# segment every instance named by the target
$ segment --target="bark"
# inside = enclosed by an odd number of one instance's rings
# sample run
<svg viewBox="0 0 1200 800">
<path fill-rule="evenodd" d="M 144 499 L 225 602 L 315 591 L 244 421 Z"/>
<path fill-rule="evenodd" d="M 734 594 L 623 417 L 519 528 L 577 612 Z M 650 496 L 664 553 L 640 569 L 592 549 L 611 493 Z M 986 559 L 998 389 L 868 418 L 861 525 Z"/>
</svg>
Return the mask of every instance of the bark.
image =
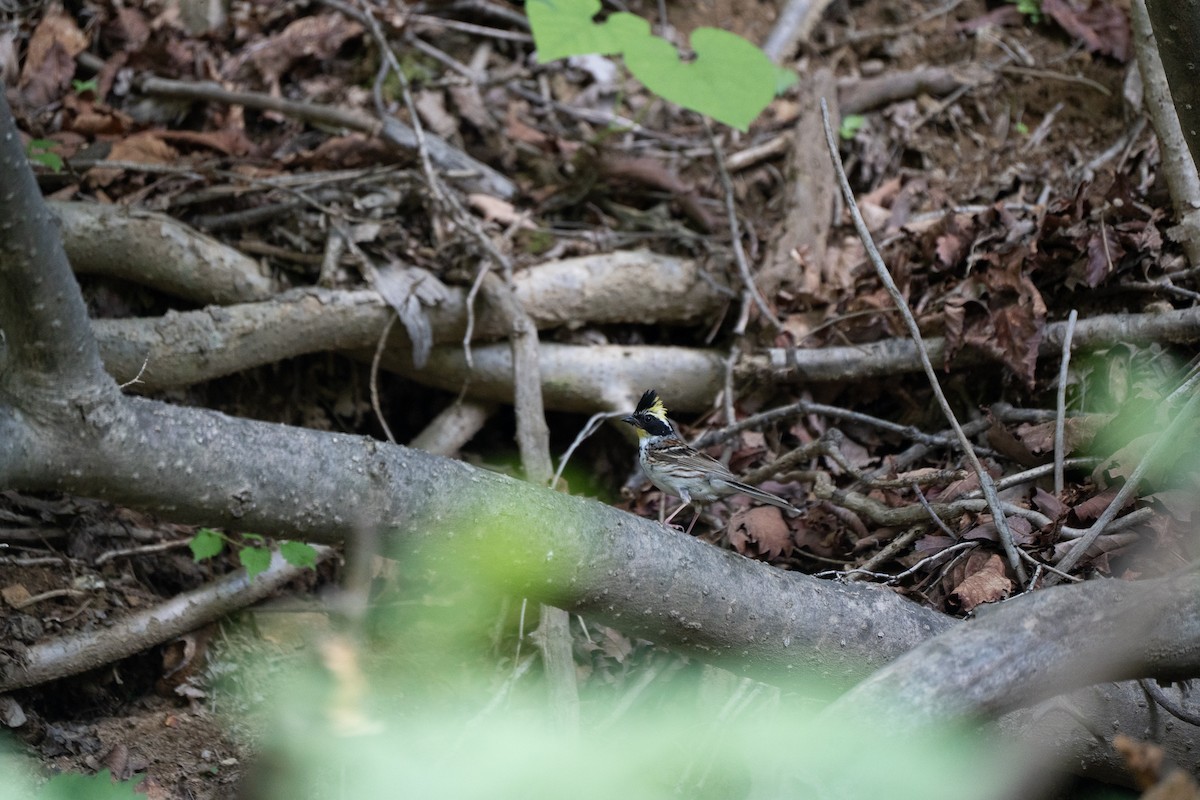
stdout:
<svg viewBox="0 0 1200 800">
<path fill-rule="evenodd" d="M 434 571 L 469 581 L 494 572 L 498 552 L 509 562 L 502 590 L 560 606 L 746 674 L 785 682 L 788 675 L 816 675 L 844 687 L 954 622 L 876 586 L 844 586 L 774 569 L 591 500 L 561 494 L 457 462 L 361 437 L 290 428 L 137 398 L 126 398 L 85 415 L 77 424 L 31 428 L 9 409 L 0 409 L 0 485 L 29 490 L 60 490 L 148 509 L 174 519 L 315 542 L 336 542 L 358 526 L 379 527 L 402 560 L 421 559 Z"/>
<path fill-rule="evenodd" d="M 830 708 L 831 713 L 867 713 L 883 709 L 905 725 L 919 727 L 931 721 L 966 716 L 994 717 L 1065 691 L 1100 681 L 1149 675 L 1167 679 L 1184 679 L 1200 674 L 1200 575 L 1186 574 L 1179 577 L 1145 581 L 1093 580 L 1080 585 L 1040 590 L 983 611 L 981 616 L 920 646 L 854 688 Z"/>
<path fill-rule="evenodd" d="M 1146 5 L 1161 61 L 1170 87 L 1171 97 L 1194 163 L 1200 163 L 1200 68 L 1196 61 L 1196 44 L 1200 39 L 1200 10 L 1195 3 L 1182 3 L 1175 0 L 1146 0 Z"/>
<path fill-rule="evenodd" d="M 274 287 L 256 261 L 166 215 L 118 206 L 76 202 L 55 202 L 48 205 L 62 223 L 64 245 L 72 265 L 78 274 L 99 273 L 155 287 L 171 295 L 200 303 L 228 303 L 266 299 L 274 293 Z"/>
<path fill-rule="evenodd" d="M 1181 127 L 1180 117 L 1171 98 L 1172 94 L 1151 26 L 1145 0 L 1133 0 L 1130 10 L 1135 51 L 1144 89 L 1143 104 L 1152 123 L 1159 141 L 1162 170 L 1168 184 L 1176 217 L 1181 230 L 1172 236 L 1185 248 L 1190 264 L 1194 267 L 1200 264 L 1200 178 L 1186 138 Z M 1187 115 L 1194 116 L 1194 110 Z"/>
</svg>

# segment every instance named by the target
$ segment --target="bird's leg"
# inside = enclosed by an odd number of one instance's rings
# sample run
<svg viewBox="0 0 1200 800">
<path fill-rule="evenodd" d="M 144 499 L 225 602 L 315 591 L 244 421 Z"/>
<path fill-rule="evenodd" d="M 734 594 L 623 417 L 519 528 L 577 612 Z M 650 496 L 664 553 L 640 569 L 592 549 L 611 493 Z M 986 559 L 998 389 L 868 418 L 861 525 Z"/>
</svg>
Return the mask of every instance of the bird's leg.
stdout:
<svg viewBox="0 0 1200 800">
<path fill-rule="evenodd" d="M 671 520 L 680 513 L 683 509 L 688 507 L 690 503 L 685 501 L 663 521 L 663 525 L 667 527 L 672 527 L 670 524 Z M 673 527 L 679 528 L 679 526 L 675 526 Z"/>
<path fill-rule="evenodd" d="M 685 535 L 690 535 L 697 522 L 701 516 L 699 508 L 695 509 L 695 514 L 692 521 L 688 527 Z"/>
</svg>

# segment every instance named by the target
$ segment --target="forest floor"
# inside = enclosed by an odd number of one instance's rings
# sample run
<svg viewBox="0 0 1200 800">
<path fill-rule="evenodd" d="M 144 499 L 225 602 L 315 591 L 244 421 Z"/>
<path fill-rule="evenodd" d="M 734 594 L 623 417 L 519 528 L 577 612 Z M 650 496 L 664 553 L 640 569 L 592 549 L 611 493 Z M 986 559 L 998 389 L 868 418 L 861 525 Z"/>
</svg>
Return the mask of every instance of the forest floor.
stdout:
<svg viewBox="0 0 1200 800">
<path fill-rule="evenodd" d="M 924 2 L 834 2 L 800 51 L 801 86 L 778 98 L 744 135 L 718 126 L 717 138 L 730 168 L 744 244 L 779 326 L 752 309 L 741 348 L 839 346 L 907 335 L 844 217 L 828 232 L 826 254 L 779 251 L 801 155 L 788 132 L 813 108 L 804 87 L 824 68 L 842 85 L 843 158 L 868 222 L 923 331 L 987 351 L 992 365 L 944 372 L 944 383 L 998 475 L 1048 463 L 1059 360 L 1037 355 L 1045 328 L 1077 310 L 1082 318 L 1191 306 L 1198 287 L 1167 233 L 1172 215 L 1153 132 L 1143 119 L 1127 15 L 1108 3 L 1034 20 L 1010 6 L 963 0 L 932 10 Z M 64 170 L 37 156 L 43 189 L 54 198 L 130 205 L 166 212 L 263 261 L 281 286 L 365 286 L 354 262 L 325 263 L 329 208 L 364 218 L 371 201 L 390 210 L 376 223 L 355 223 L 356 247 L 402 258 L 450 283 L 469 284 L 474 274 L 467 245 L 438 246 L 436 209 L 421 189 L 420 165 L 363 134 L 312 126 L 288 114 L 220 104 L 190 104 L 137 94 L 135 76 L 218 81 L 226 88 L 375 113 L 370 90 L 380 60 L 368 30 L 333 3 L 233 3 L 226 20 L 186 20 L 157 2 L 85 0 L 66 13 L 51 6 L 0 32 L 0 64 L 19 123 L 40 152 L 67 159 Z M 736 287 L 721 185 L 703 120 L 650 95 L 638 83 L 599 59 L 537 66 L 516 6 L 446 2 L 375 13 L 396 46 L 426 127 L 515 182 L 515 197 L 471 195 L 471 206 L 519 270 L 555 258 L 639 247 L 696 259 Z M 300 659 L 319 614 L 293 610 L 246 615 L 110 666 L 13 694 L 29 722 L 15 729 L 30 754 L 52 769 L 145 774 L 151 797 L 227 797 L 255 753 L 259 724 L 251 701 L 270 663 Z M 74 497 L 36 497 L 0 494 L 0 641 L 35 642 L 104 625 L 238 568 L 235 553 L 196 563 L 186 545 L 196 529 Z M 953 531 L 930 528 L 895 558 L 870 560 L 907 525 L 886 525 L 826 502 L 807 502 L 804 479 L 764 484 L 805 508 L 797 519 L 745 511 L 698 528 L 714 545 L 803 572 L 896 574 L 961 542 L 978 543 L 893 582 L 895 589 L 944 612 L 960 613 L 1015 590 L 987 511 L 964 513 Z M 1121 344 L 1075 363 L 1067 390 L 1071 409 L 1096 413 L 1068 429 L 1070 454 L 1118 454 L 1101 466 L 1075 467 L 1062 494 L 1030 489 L 1012 501 L 1038 514 L 1012 518 L 1018 545 L 1045 560 L 1069 547 L 1061 528 L 1085 528 L 1099 515 L 1161 421 L 1126 402 L 1160 400 L 1186 355 L 1155 344 Z M 317 354 L 157 395 L 259 419 L 383 437 L 364 365 Z M 916 481 L 929 501 L 948 502 L 978 486 L 951 454 L 936 448 L 896 468 L 909 440 L 860 421 L 805 414 L 738 440 L 731 464 L 740 473 L 774 449 L 817 441 L 836 423 L 841 432 L 838 456 L 812 456 L 839 484 L 875 469 L 905 478 L 864 492 L 887 507 L 912 504 Z M 1152 575 L 1185 561 L 1195 471 L 1150 480 L 1134 507 L 1153 511 L 1102 542 L 1076 570 L 1081 574 Z M 935 433 L 945 428 L 922 376 L 748 388 L 736 398 L 739 417 L 806 398 Z M 653 517 L 662 498 L 632 481 L 632 448 L 613 431 L 603 431 L 572 456 L 592 473 L 571 487 Z M 776 21 L 774 3 L 713 1 L 667 6 L 679 42 L 696 26 L 717 26 L 762 43 Z M 543 334 L 561 341 L 649 342 L 688 346 L 729 343 L 739 307 L 732 301 L 724 317 L 690 328 L 615 326 Z M 382 410 L 397 441 L 409 441 L 453 395 L 384 373 Z M 155 316 L 184 304 L 112 278 L 83 277 L 84 292 L 96 318 Z M 500 415 L 464 449 L 464 459 L 510 470 L 512 419 Z M 640 647 L 613 632 L 597 639 L 584 679 L 606 673 Z M 585 422 L 580 414 L 550 413 L 552 453 L 561 455 Z M 724 424 L 716 411 L 679 420 L 690 437 Z M 916 70 L 936 70 L 936 87 L 900 89 Z M 888 79 L 895 83 L 874 105 L 853 94 Z M 294 589 L 307 593 L 335 579 L 326 569 Z M 383 86 L 387 104 L 405 116 L 393 78 Z M 638 121 L 633 133 L 604 130 L 617 117 Z M 634 1 L 628 10 L 655 21 L 656 4 Z M 297 178 L 288 191 L 263 187 L 280 175 Z M 364 167 L 367 181 L 329 176 Z M 1119 412 L 1133 427 L 1118 433 L 1109 421 Z M 253 671 L 237 666 L 254 651 Z"/>
</svg>

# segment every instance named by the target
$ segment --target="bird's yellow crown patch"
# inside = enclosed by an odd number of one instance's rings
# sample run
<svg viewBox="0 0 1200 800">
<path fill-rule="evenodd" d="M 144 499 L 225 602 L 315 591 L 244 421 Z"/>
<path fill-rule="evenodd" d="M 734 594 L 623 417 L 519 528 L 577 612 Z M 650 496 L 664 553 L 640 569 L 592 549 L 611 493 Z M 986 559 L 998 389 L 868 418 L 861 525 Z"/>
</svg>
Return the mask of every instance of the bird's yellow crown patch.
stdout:
<svg viewBox="0 0 1200 800">
<path fill-rule="evenodd" d="M 644 413 L 665 422 L 667 421 L 667 410 L 661 399 L 657 394 L 656 391 L 651 389 L 646 391 L 640 400 L 636 409 L 635 413 L 640 414 Z"/>
</svg>

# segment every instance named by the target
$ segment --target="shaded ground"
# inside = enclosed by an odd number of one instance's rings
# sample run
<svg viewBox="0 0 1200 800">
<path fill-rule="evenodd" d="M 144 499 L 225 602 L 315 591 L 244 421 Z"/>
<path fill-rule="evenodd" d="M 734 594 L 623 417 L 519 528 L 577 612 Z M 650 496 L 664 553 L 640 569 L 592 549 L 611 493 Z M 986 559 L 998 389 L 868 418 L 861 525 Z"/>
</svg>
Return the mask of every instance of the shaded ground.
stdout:
<svg viewBox="0 0 1200 800">
<path fill-rule="evenodd" d="M 948 390 L 968 409 L 1003 402 L 1052 409 L 1055 365 L 1034 362 L 1030 349 L 1046 323 L 1066 316 L 1190 304 L 1190 275 L 1162 284 L 1179 260 L 1162 246 L 1170 208 L 1157 173 L 1156 144 L 1128 101 L 1126 52 L 1113 53 L 1121 21 L 1097 11 L 1075 31 L 968 0 L 931 14 L 924 4 L 873 1 L 830 9 L 801 58 L 802 74 L 824 65 L 846 80 L 884 77 L 920 67 L 950 67 L 962 76 L 956 88 L 897 99 L 869 111 L 842 154 L 889 262 L 926 330 L 945 332 L 953 344 L 986 344 L 1005 367 L 960 371 L 947 378 Z M 25 131 L 75 163 L 67 172 L 42 171 L 44 188 L 62 198 L 97 198 L 165 210 L 266 261 L 283 285 L 360 285 L 364 276 L 343 262 L 322 269 L 330 220 L 357 227 L 359 247 L 397 254 L 453 283 L 470 282 L 469 247 L 459 239 L 439 248 L 429 201 L 403 171 L 414 167 L 358 133 L 331 135 L 282 115 L 218 105 L 174 107 L 162 100 L 133 103 L 125 93 L 132 69 L 191 80 L 221 78 L 238 88 L 372 110 L 369 87 L 378 63 L 362 27 L 322 5 L 304 10 L 315 29 L 297 31 L 295 6 L 234 5 L 227 26 L 199 37 L 155 8 L 84 5 L 73 17 L 97 68 L 95 87 L 66 91 L 61 75 L 84 81 L 94 74 L 59 53 L 37 77 L 23 77 L 17 107 Z M 532 74 L 527 44 L 440 26 L 436 18 L 475 22 L 519 34 L 507 11 L 461 11 L 452 6 L 424 9 L 407 30 L 466 65 L 482 52 L 484 80 L 473 86 L 414 46 L 402 50 L 426 125 L 517 182 L 515 201 L 476 205 L 508 239 L 518 267 L 556 256 L 635 246 L 707 258 L 716 274 L 731 260 L 720 189 L 700 119 L 652 98 L 625 77 L 604 86 L 586 69 L 555 65 Z M 152 797 L 224 797 L 239 777 L 256 740 L 239 703 L 213 710 L 212 687 L 254 636 L 228 628 L 191 645 L 207 656 L 181 674 L 158 653 L 15 695 L 32 722 L 16 731 L 46 766 L 150 774 Z M 99 626 L 237 567 L 232 555 L 196 566 L 185 544 L 195 531 L 86 501 L 9 496 L 0 501 L 2 639 L 31 643 L 75 629 Z M 381 436 L 364 365 L 323 356 L 303 358 L 170 394 L 170 399 L 288 423 Z M 837 230 L 822 281 L 783 286 L 771 300 L 784 324 L 779 332 L 756 318 L 749 331 L 762 345 L 836 345 L 901 335 L 903 330 L 854 241 Z M 862 521 L 825 503 L 810 503 L 797 521 L 753 514 L 708 529 L 709 540 L 787 568 L 814 572 L 860 565 L 899 530 Z M 900 589 L 940 609 L 956 611 L 1002 594 L 1005 579 L 995 544 L 904 581 Z M 735 170 L 735 189 L 751 262 L 760 263 L 783 222 L 787 175 L 783 151 Z M 811 397 L 926 430 L 943 428 L 921 379 L 813 387 Z M 1129 347 L 1096 362 L 1072 389 L 1115 409 L 1126 396 L 1154 394 L 1152 378 L 1168 371 L 1161 349 Z M 1104 554 L 1088 566 L 1115 574 L 1154 574 L 1164 555 L 1188 557 L 1178 533 L 1189 512 L 1170 501 L 1191 479 L 1157 485 L 1159 516 L 1135 529 L 1158 544 L 1154 553 Z M 583 488 L 650 515 L 658 510 L 657 492 L 617 497 L 630 466 L 628 446 L 607 432 L 586 443 L 576 459 L 594 466 L 596 484 Z M 669 10 L 677 31 L 715 24 L 761 42 L 774 22 L 771 4 L 723 1 Z M 383 375 L 383 413 L 399 441 L 412 437 L 447 395 Z M 1063 498 L 1030 498 L 1047 517 L 1085 528 L 1112 494 L 1105 475 L 1076 471 Z M 904 437 L 847 424 L 843 466 L 821 461 L 836 476 L 887 465 L 908 444 Z M 159 314 L 176 303 L 110 279 L 83 280 L 97 317 Z M 829 423 L 809 417 L 761 436 L 747 435 L 732 456 L 735 469 L 744 472 L 769 450 L 815 440 Z M 722 134 L 726 158 L 782 135 L 804 111 L 792 96 L 778 99 L 747 135 Z M 1043 421 L 996 423 L 990 444 L 1007 458 L 1045 460 L 1047 433 Z M 552 337 L 701 344 L 708 331 L 645 329 L 558 331 Z M 504 469 L 512 457 L 510 422 L 499 420 L 474 440 L 464 457 Z M 613 631 L 590 646 L 595 679 L 613 681 L 635 646 Z M 933 531 L 911 553 L 871 568 L 895 573 L 948 546 L 950 539 Z M 370 166 L 368 174 L 301 181 L 287 191 L 253 180 Z M 750 413 L 789 401 L 786 390 L 764 388 L 740 398 L 739 411 Z M 564 413 L 550 416 L 555 454 L 563 452 L 583 423 Z M 929 499 L 948 501 L 972 481 L 955 475 L 925 486 Z M 986 514 L 965 516 L 957 535 L 995 541 Z M 602 126 L 614 114 L 635 119 L 651 134 L 606 135 Z M 1020 542 L 1045 553 L 1060 545 L 1050 532 L 1025 526 Z M 892 506 L 912 501 L 905 488 L 875 488 L 870 496 Z M 38 40 L 36 16 L 22 21 L 16 49 Z M 96 170 L 89 160 L 105 156 L 145 167 Z M 804 483 L 765 485 L 802 503 Z M 104 558 L 113 551 L 165 542 L 173 547 Z M 694 435 L 719 422 L 705 417 L 684 428 Z M 918 466 L 952 469 L 936 451 Z M 305 643 L 297 636 L 272 644 L 289 653 Z M 370 202 L 389 210 L 381 221 L 366 218 Z M 552 109 L 540 99 L 543 89 L 564 105 Z M 654 3 L 629 7 L 653 20 Z M 50 39 L 70 43 L 67 22 Z M 524 229 L 513 207 L 531 213 Z M 380 15 L 398 33 L 401 19 Z"/>
</svg>

